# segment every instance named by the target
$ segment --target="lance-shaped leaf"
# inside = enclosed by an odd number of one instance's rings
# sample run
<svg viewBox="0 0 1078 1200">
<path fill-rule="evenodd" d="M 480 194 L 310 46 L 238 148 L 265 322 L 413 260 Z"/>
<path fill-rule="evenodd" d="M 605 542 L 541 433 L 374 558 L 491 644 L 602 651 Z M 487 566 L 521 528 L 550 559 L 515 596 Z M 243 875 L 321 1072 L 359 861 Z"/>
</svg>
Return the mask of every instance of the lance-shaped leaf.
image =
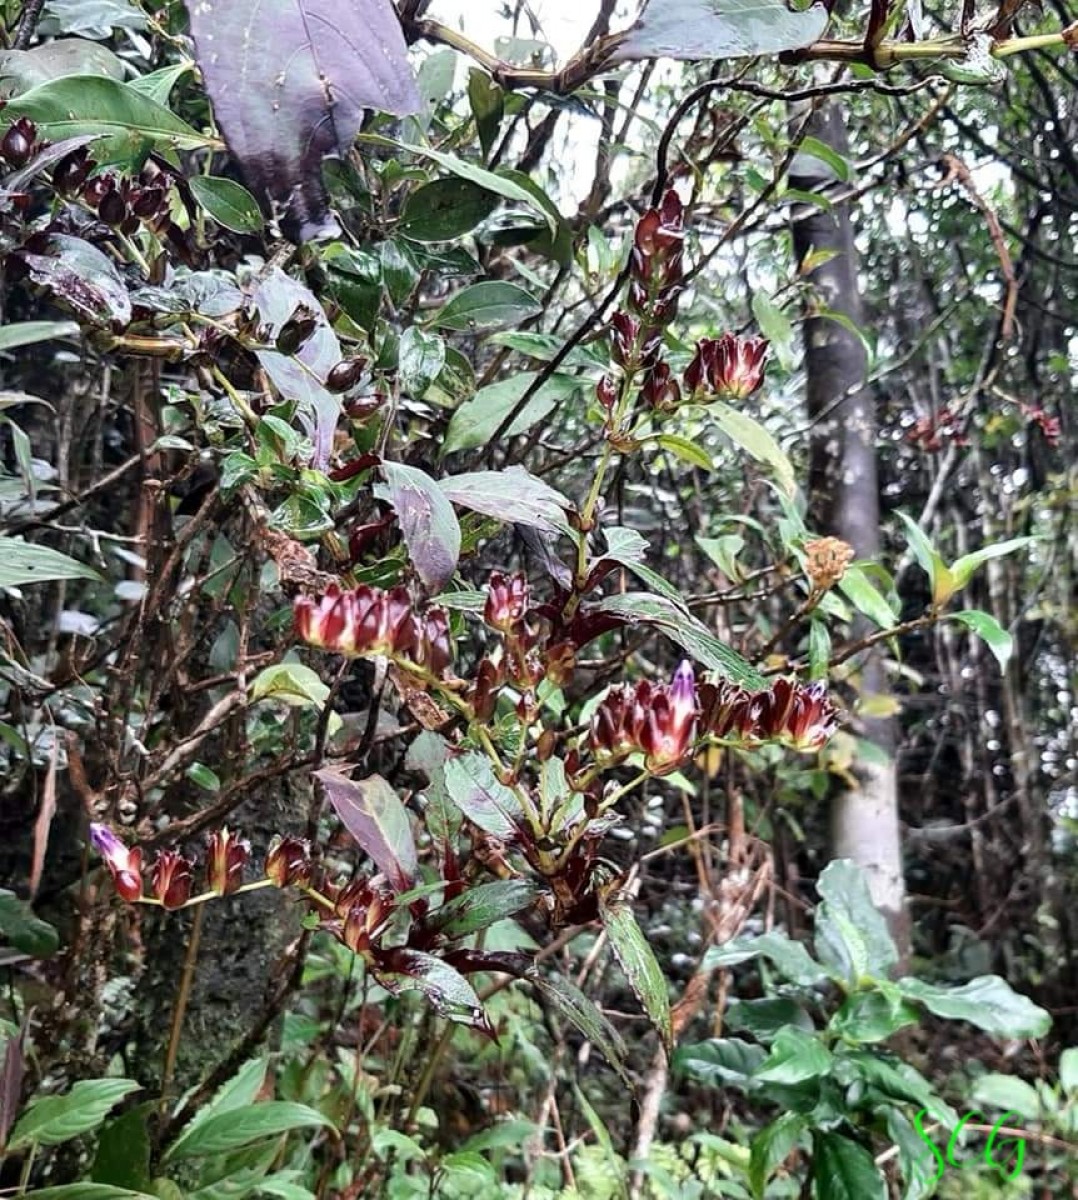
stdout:
<svg viewBox="0 0 1078 1200">
<path fill-rule="evenodd" d="M 626 1047 L 618 1031 L 589 997 L 570 980 L 564 977 L 547 978 L 534 969 L 529 975 L 529 979 L 544 998 L 568 1021 L 591 1042 L 631 1090 L 634 1086 L 625 1066 Z"/>
<path fill-rule="evenodd" d="M 282 209 L 285 233 L 302 241 L 340 231 L 330 212 L 320 169 L 325 156 L 346 155 L 358 133 L 365 108 L 403 115 L 417 110 L 420 103 L 398 19 L 391 0 L 191 0 L 188 7 L 199 65 L 220 126 L 253 191 Z"/>
<path fill-rule="evenodd" d="M 514 880 L 498 880 L 476 886 L 449 901 L 429 917 L 428 923 L 448 938 L 455 939 L 480 931 L 500 920 L 508 918 L 529 907 L 540 893 L 539 886 L 530 880 L 518 879 Z"/>
<path fill-rule="evenodd" d="M 397 463 L 386 462 L 382 465 L 387 484 L 374 487 L 375 496 L 390 503 L 397 514 L 404 540 L 416 571 L 425 586 L 432 592 L 438 592 L 454 575 L 461 548 L 461 530 L 451 504 L 435 480 L 419 469 Z"/>
<path fill-rule="evenodd" d="M 353 781 L 332 770 L 326 769 L 314 773 L 342 822 L 361 848 L 373 860 L 397 893 L 405 892 L 414 885 L 418 868 L 416 849 L 407 813 L 401 801 L 384 778 L 375 774 L 362 781 Z"/>
<path fill-rule="evenodd" d="M 683 60 L 713 60 L 776 54 L 810 45 L 822 35 L 828 20 L 827 8 L 819 2 L 802 11 L 792 11 L 783 0 L 648 0 L 638 21 L 627 33 L 610 61 L 617 62 L 665 57 Z"/>
<path fill-rule="evenodd" d="M 519 465 L 500 471 L 481 471 L 446 478 L 440 481 L 441 489 L 453 503 L 502 521 L 526 525 L 553 533 L 561 531 L 566 525 L 566 512 L 572 508 L 571 502 L 548 484 L 532 475 Z"/>
<path fill-rule="evenodd" d="M 396 948 L 385 953 L 380 964 L 370 970 L 379 984 L 394 995 L 411 990 L 420 990 L 441 1015 L 454 1022 L 470 1026 L 493 1037 L 493 1031 L 480 1001 L 473 988 L 459 971 L 434 955 L 405 948 Z"/>
<path fill-rule="evenodd" d="M 627 903 L 600 903 L 601 919 L 612 949 L 631 988 L 669 1051 L 673 1043 L 672 1019 L 666 982 L 653 950 L 636 921 L 631 908 Z"/>
</svg>

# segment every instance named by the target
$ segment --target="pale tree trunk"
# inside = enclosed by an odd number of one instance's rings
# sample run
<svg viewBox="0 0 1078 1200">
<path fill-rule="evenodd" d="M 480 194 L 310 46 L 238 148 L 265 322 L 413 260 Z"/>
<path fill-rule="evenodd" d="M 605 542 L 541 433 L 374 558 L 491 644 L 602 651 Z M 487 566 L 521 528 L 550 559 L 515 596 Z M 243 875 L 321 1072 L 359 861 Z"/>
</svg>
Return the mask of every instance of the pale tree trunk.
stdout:
<svg viewBox="0 0 1078 1200">
<path fill-rule="evenodd" d="M 810 312 L 804 324 L 808 414 L 812 423 L 809 515 L 815 530 L 850 542 L 860 559 L 877 557 L 880 548 L 874 400 L 866 384 L 867 358 L 861 339 L 837 320 Z M 908 943 L 892 720 L 865 721 L 864 735 L 887 756 L 887 765 L 864 762 L 857 765 L 858 786 L 835 796 L 832 809 L 832 849 L 834 856 L 852 859 L 866 871 L 875 903 L 885 911 L 904 957 Z M 815 308 L 840 314 L 859 327 L 863 316 L 857 276 L 858 262 L 848 204 L 835 202 L 829 210 L 810 205 L 796 211 L 792 238 L 799 263 L 812 251 L 830 253 L 808 276 L 814 290 Z M 841 109 L 825 104 L 810 118 L 809 133 L 845 157 L 849 148 Z M 796 159 L 791 175 L 794 186 L 817 193 L 835 180 L 824 162 L 803 154 Z M 880 693 L 888 685 L 878 656 L 866 655 L 861 674 L 862 696 Z"/>
</svg>

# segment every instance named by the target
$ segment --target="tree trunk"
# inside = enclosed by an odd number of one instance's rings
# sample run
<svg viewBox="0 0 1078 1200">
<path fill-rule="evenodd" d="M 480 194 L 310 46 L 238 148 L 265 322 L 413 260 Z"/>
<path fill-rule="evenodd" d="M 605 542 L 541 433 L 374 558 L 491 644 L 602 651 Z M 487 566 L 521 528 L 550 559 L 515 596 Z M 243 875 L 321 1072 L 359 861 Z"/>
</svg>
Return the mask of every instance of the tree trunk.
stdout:
<svg viewBox="0 0 1078 1200">
<path fill-rule="evenodd" d="M 863 316 L 858 281 L 858 260 L 848 203 L 833 203 L 830 209 L 807 205 L 795 211 L 793 242 L 799 264 L 812 251 L 830 255 L 807 275 L 816 295 L 804 325 L 808 417 L 812 423 L 809 515 L 816 529 L 850 542 L 859 558 L 876 558 L 880 547 L 874 399 L 866 384 L 867 360 L 864 345 L 852 330 L 826 314 L 834 312 L 859 327 Z M 874 900 L 886 913 L 903 955 L 909 946 L 898 812 L 893 723 L 888 718 L 865 721 L 864 734 L 886 757 L 886 763 L 862 762 L 857 768 L 859 784 L 836 795 L 832 809 L 832 848 L 835 856 L 850 858 L 866 871 Z M 826 104 L 810 117 L 809 132 L 842 156 L 848 152 L 845 124 L 840 109 Z M 799 154 L 790 173 L 793 184 L 803 191 L 822 192 L 835 178 L 822 160 Z M 881 660 L 874 652 L 865 657 L 859 686 L 863 697 L 880 693 L 886 686 Z"/>
</svg>

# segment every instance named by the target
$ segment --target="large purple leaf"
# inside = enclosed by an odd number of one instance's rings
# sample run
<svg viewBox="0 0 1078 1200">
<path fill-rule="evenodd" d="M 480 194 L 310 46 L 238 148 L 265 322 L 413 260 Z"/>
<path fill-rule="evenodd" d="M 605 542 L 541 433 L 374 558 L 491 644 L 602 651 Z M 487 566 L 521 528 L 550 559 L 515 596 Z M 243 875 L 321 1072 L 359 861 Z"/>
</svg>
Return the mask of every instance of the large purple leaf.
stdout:
<svg viewBox="0 0 1078 1200">
<path fill-rule="evenodd" d="M 377 774 L 356 782 L 328 768 L 314 773 L 342 822 L 361 848 L 374 862 L 397 893 L 408 891 L 414 884 L 418 868 L 416 849 L 407 813 L 401 801 L 386 780 Z"/>
<path fill-rule="evenodd" d="M 284 232 L 300 241 L 338 233 L 321 177 L 321 163 L 326 156 L 347 154 L 357 134 L 366 108 L 402 115 L 417 111 L 420 102 L 400 25 L 391 0 L 189 0 L 188 9 L 198 62 L 220 126 L 252 189 L 281 211 Z"/>
<path fill-rule="evenodd" d="M 453 503 L 502 521 L 528 525 L 548 532 L 559 533 L 566 525 L 566 512 L 572 508 L 571 502 L 549 485 L 517 465 L 502 471 L 482 471 L 445 478 L 440 481 L 441 488 Z"/>
<path fill-rule="evenodd" d="M 429 591 L 436 594 L 451 579 L 456 568 L 461 548 L 461 529 L 450 502 L 435 480 L 419 469 L 398 463 L 386 462 L 382 464 L 387 484 L 374 486 L 374 495 L 390 504 L 396 513 L 404 539 L 417 574 Z"/>
</svg>

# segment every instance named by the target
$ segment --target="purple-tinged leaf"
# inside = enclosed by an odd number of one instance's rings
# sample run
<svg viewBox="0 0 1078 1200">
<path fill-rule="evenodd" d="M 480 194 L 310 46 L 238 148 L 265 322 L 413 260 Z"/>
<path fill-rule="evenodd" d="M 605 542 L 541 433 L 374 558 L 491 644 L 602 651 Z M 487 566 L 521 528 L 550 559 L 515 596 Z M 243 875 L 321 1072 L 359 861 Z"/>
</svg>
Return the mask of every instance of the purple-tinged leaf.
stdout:
<svg viewBox="0 0 1078 1200">
<path fill-rule="evenodd" d="M 0 1068 L 0 1154 L 6 1144 L 8 1134 L 13 1125 L 19 1106 L 25 1067 L 24 1042 L 26 1027 L 24 1026 L 17 1034 L 9 1037 L 6 1043 L 2 1068 Z"/>
<path fill-rule="evenodd" d="M 219 124 L 253 191 L 280 209 L 285 233 L 299 241 L 340 233 L 320 175 L 324 157 L 348 154 L 367 108 L 402 115 L 417 111 L 420 103 L 401 28 L 391 0 L 187 0 L 198 62 Z"/>
<path fill-rule="evenodd" d="M 419 469 L 398 463 L 384 462 L 382 468 L 387 482 L 374 488 L 375 496 L 389 503 L 396 512 L 406 546 L 419 578 L 431 593 L 439 592 L 452 577 L 456 568 L 461 548 L 461 530 L 451 504 L 435 480 Z"/>
<path fill-rule="evenodd" d="M 333 770 L 324 769 L 315 773 L 315 777 L 323 786 L 327 796 L 344 825 L 363 851 L 372 859 L 397 893 L 402 893 L 414 886 L 418 869 L 417 854 L 408 816 L 403 804 L 384 778 L 375 774 L 362 781 L 353 781 Z"/>
<path fill-rule="evenodd" d="M 524 524 L 551 533 L 561 532 L 566 526 L 566 512 L 574 507 L 563 495 L 518 465 L 502 471 L 482 471 L 445 478 L 440 481 L 441 489 L 454 504 L 508 523 Z"/>
<path fill-rule="evenodd" d="M 131 303 L 126 286 L 113 262 L 94 246 L 82 239 L 66 235 L 54 234 L 48 237 L 45 254 L 23 253 L 22 258 L 33 281 L 46 288 L 59 300 L 88 320 L 101 325 L 122 327 L 130 323 L 132 312 Z"/>
<path fill-rule="evenodd" d="M 525 820 L 520 800 L 512 790 L 498 781 L 486 756 L 476 752 L 467 752 L 449 759 L 445 767 L 445 784 L 450 797 L 467 818 L 484 831 L 506 841 L 516 841 Z"/>
<path fill-rule="evenodd" d="M 673 1047 L 672 1019 L 666 982 L 653 950 L 636 921 L 631 908 L 627 903 L 607 903 L 600 901 L 601 920 L 615 956 L 631 988 L 669 1051 Z"/>
<path fill-rule="evenodd" d="M 493 1030 L 476 992 L 464 977 L 454 968 L 433 955 L 405 948 L 397 948 L 385 952 L 381 957 L 379 965 L 371 968 L 372 974 L 381 986 L 394 995 L 413 990 L 421 991 L 441 1015 L 454 1022 L 472 1027 L 492 1037 Z"/>
<path fill-rule="evenodd" d="M 96 134 L 84 134 L 79 136 L 48 144 L 22 169 L 4 178 L 0 194 L 9 194 L 21 192 L 25 186 L 43 172 L 54 166 L 73 152 L 94 141 Z"/>
<path fill-rule="evenodd" d="M 821 36 L 828 22 L 828 8 L 818 2 L 804 10 L 794 11 L 782 0 L 648 0 L 640 17 L 610 58 L 611 63 L 667 57 L 682 60 L 714 60 L 775 54 L 809 45 Z"/>
<path fill-rule="evenodd" d="M 313 467 L 323 469 L 329 461 L 335 428 L 342 409 L 340 398 L 327 390 L 324 384 L 327 375 L 343 358 L 340 344 L 320 304 L 310 290 L 275 266 L 260 278 L 252 298 L 262 324 L 267 327 L 269 341 L 274 341 L 299 308 L 313 316 L 315 324 L 313 332 L 302 343 L 294 354 L 284 354 L 277 350 L 259 350 L 256 355 L 283 399 L 297 404 L 297 417 L 314 446 Z"/>
<path fill-rule="evenodd" d="M 447 938 L 456 939 L 478 932 L 529 907 L 540 894 L 540 888 L 533 881 L 518 879 L 514 880 L 498 880 L 473 887 L 449 901 L 429 917 L 428 924 Z"/>
</svg>

